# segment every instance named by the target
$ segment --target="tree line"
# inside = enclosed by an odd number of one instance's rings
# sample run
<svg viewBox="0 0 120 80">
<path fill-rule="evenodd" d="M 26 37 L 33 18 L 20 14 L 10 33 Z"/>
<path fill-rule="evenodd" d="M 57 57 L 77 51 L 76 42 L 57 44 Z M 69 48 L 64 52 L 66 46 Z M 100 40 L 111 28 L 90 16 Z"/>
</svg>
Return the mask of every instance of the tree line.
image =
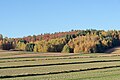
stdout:
<svg viewBox="0 0 120 80">
<path fill-rule="evenodd" d="M 72 30 L 68 32 L 61 32 L 49 34 L 49 33 L 38 35 L 29 36 L 21 38 L 7 38 L 6 36 L 4 39 L 2 35 L 0 35 L 0 48 L 4 50 L 10 50 L 10 49 L 26 51 L 37 52 L 55 52 L 72 53 L 101 53 L 107 50 L 108 49 L 115 47 L 120 45 L 120 31 L 114 30 L 107 30 L 109 31 L 99 30 L 90 29 L 86 30 Z"/>
</svg>

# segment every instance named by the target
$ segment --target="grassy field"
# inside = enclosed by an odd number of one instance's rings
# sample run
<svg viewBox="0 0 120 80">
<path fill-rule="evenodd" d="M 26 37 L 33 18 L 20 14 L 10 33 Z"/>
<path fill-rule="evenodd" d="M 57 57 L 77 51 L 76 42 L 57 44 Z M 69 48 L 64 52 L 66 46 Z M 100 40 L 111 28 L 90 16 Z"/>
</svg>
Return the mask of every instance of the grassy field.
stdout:
<svg viewBox="0 0 120 80">
<path fill-rule="evenodd" d="M 89 54 L 76 54 L 70 53 L 72 54 L 68 54 L 62 53 L 64 54 L 58 53 L 36 53 L 20 52 L 12 52 L 3 51 L 5 52 L 0 52 L 0 79 L 5 80 L 119 80 L 120 78 L 120 55 L 118 54 L 105 54 L 101 53 Z"/>
</svg>

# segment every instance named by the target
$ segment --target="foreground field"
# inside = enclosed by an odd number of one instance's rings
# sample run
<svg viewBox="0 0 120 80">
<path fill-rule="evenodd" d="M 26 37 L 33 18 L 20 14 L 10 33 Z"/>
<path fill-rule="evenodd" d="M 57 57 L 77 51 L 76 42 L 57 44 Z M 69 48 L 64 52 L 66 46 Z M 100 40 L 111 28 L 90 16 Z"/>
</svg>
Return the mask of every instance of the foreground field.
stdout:
<svg viewBox="0 0 120 80">
<path fill-rule="evenodd" d="M 70 53 L 72 54 L 50 53 L 39 53 L 35 54 L 26 52 L 8 52 L 4 51 L 6 52 L 0 52 L 0 79 L 5 80 L 119 80 L 120 78 L 120 54 L 105 54 L 101 53 L 91 54 L 76 54 Z"/>
</svg>

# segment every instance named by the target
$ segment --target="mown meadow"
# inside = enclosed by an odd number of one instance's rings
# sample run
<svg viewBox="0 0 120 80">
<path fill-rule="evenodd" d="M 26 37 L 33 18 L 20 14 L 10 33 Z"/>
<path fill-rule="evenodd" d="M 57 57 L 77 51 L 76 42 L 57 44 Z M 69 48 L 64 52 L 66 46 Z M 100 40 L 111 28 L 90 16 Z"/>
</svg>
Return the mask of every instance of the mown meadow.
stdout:
<svg viewBox="0 0 120 80">
<path fill-rule="evenodd" d="M 72 53 L 70 54 L 52 53 L 39 53 L 35 54 L 27 52 L 14 52 L 12 51 L 7 53 L 7 51 L 0 53 L 0 56 L 2 56 L 0 59 L 0 79 L 5 80 L 119 80 L 120 78 L 120 55 L 118 54 L 107 54 L 103 53 L 87 54 L 76 54 Z"/>
</svg>

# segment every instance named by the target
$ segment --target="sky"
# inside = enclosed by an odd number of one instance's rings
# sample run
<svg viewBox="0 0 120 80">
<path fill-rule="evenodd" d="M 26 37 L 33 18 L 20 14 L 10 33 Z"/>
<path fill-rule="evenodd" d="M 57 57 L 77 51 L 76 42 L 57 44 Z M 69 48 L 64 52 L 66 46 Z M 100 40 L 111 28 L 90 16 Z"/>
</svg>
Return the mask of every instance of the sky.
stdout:
<svg viewBox="0 0 120 80">
<path fill-rule="evenodd" d="M 113 29 L 120 30 L 120 0 L 0 0 L 0 34 L 3 34 L 3 36 L 12 37 L 22 37 L 32 35 L 37 35 L 43 33 L 52 33 L 57 32 L 74 30 L 79 29 L 100 29 L 109 30 Z"/>
</svg>

